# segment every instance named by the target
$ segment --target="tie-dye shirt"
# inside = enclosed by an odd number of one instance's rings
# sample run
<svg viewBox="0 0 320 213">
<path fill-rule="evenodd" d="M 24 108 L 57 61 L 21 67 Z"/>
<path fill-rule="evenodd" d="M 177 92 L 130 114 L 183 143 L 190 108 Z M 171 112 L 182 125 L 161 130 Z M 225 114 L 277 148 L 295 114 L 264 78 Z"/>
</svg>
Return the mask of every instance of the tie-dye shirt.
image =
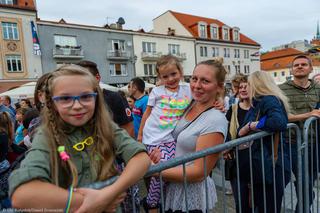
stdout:
<svg viewBox="0 0 320 213">
<path fill-rule="evenodd" d="M 149 117 L 146 121 L 143 131 L 143 135 L 142 142 L 147 145 L 156 145 L 167 142 L 172 142 L 174 140 L 171 134 L 177 123 L 183 114 L 185 109 L 187 108 L 191 101 L 191 93 L 189 85 L 179 85 L 179 88 L 177 92 L 172 92 L 168 90 L 163 86 L 160 86 L 153 89 L 149 96 L 148 105 L 152 107 L 151 113 Z"/>
</svg>

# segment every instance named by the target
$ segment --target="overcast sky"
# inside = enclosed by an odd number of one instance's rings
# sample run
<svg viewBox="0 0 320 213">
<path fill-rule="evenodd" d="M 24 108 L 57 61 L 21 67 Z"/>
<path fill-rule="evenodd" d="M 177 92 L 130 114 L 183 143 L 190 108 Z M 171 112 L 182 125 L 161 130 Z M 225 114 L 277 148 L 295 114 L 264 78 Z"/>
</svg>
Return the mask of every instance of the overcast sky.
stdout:
<svg viewBox="0 0 320 213">
<path fill-rule="evenodd" d="M 57 21 L 63 17 L 67 22 L 74 23 L 101 26 L 107 23 L 115 23 L 119 17 L 123 17 L 126 23 L 123 28 L 135 30 L 143 28 L 147 31 L 152 30 L 152 20 L 166 11 L 171 10 L 184 13 L 217 19 L 232 27 L 235 26 L 239 27 L 241 32 L 261 44 L 264 51 L 269 50 L 274 46 L 284 44 L 296 40 L 311 40 L 316 33 L 317 20 L 320 20 L 320 0 L 218 0 L 115 0 L 92 0 L 88 1 L 80 0 L 37 0 L 38 17 L 45 20 Z"/>
</svg>

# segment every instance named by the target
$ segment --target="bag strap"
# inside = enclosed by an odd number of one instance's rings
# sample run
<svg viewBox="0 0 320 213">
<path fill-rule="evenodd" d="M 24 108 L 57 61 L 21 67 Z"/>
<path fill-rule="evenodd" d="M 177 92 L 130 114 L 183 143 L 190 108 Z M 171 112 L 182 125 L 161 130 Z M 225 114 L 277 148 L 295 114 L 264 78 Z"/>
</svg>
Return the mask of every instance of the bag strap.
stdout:
<svg viewBox="0 0 320 213">
<path fill-rule="evenodd" d="M 274 149 L 274 154 L 273 159 L 274 157 L 274 162 L 276 162 L 278 158 L 278 150 L 280 139 L 280 133 L 278 130 L 276 133 L 275 131 L 274 137 L 274 141 L 273 145 Z"/>
<path fill-rule="evenodd" d="M 196 120 L 205 112 L 213 108 L 213 106 L 210 107 L 203 111 L 198 115 L 191 121 L 183 127 L 180 131 L 181 132 L 183 131 L 188 127 Z M 188 110 L 189 112 L 192 108 L 192 107 L 191 105 L 190 108 Z M 184 114 L 185 115 L 187 114 L 187 110 Z M 177 138 L 178 137 L 174 137 L 176 141 Z"/>
</svg>

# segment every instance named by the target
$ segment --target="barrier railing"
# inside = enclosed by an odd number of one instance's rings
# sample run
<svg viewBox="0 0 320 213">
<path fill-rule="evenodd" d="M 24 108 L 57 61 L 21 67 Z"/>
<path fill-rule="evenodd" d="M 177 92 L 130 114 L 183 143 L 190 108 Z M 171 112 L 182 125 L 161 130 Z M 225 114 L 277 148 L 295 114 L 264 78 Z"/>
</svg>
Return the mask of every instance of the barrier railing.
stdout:
<svg viewBox="0 0 320 213">
<path fill-rule="evenodd" d="M 209 176 L 206 172 L 206 156 L 213 154 L 220 153 L 233 149 L 236 153 L 236 183 L 237 191 L 234 195 L 234 199 L 238 199 L 238 205 L 236 205 L 237 212 L 244 212 L 242 204 L 243 195 L 240 189 L 241 184 L 242 166 L 239 165 L 239 152 L 241 152 L 240 146 L 244 144 L 256 144 L 255 146 L 249 145 L 248 147 L 250 159 L 249 164 L 249 170 L 250 172 L 248 185 L 251 185 L 248 189 L 249 193 L 247 199 L 251 204 L 250 212 L 280 212 L 282 208 L 284 211 L 288 208 L 294 211 L 295 207 L 293 203 L 297 203 L 298 212 L 302 212 L 302 196 L 297 196 L 296 194 L 302 195 L 302 153 L 303 149 L 301 143 L 301 133 L 299 127 L 294 124 L 288 124 L 286 137 L 281 135 L 280 143 L 277 149 L 279 154 L 277 160 L 274 159 L 275 153 L 275 148 L 271 145 L 271 153 L 269 148 L 270 144 L 274 144 L 274 134 L 265 132 L 260 132 L 240 138 L 203 150 L 172 159 L 166 162 L 160 163 L 151 167 L 145 176 L 145 178 L 152 176 L 153 174 L 160 173 L 161 187 L 161 197 L 160 208 L 163 213 L 166 209 L 165 202 L 165 191 L 161 171 L 178 166 L 183 166 L 184 180 L 182 184 L 184 189 L 185 211 L 189 213 L 188 196 L 198 196 L 187 194 L 188 186 L 186 175 L 186 164 L 200 158 L 204 159 L 204 177 Z M 225 194 L 226 184 L 225 186 L 224 166 L 222 166 L 222 173 L 221 178 L 222 185 L 217 192 L 222 190 L 223 194 L 218 196 L 218 205 L 220 209 L 215 209 L 216 212 L 228 212 L 227 202 L 227 198 Z M 297 193 L 294 192 L 292 183 L 287 188 L 289 187 L 290 196 L 288 201 L 289 205 L 286 205 L 288 194 L 282 197 L 285 188 L 289 181 L 293 181 L 290 174 L 294 166 L 296 170 L 295 175 L 297 189 Z M 206 206 L 206 210 L 209 210 L 209 202 L 207 178 L 204 178 L 205 186 Z M 260 155 L 261 157 L 262 174 L 259 174 L 255 167 L 257 165 L 256 158 Z M 105 182 L 89 185 L 94 188 L 100 188 L 107 185 Z M 291 153 L 295 149 L 297 165 L 293 165 Z M 266 163 L 264 160 L 266 151 L 269 151 L 269 156 L 273 156 Z M 295 132 L 294 149 L 292 146 L 293 142 L 291 136 L 292 131 Z M 261 175 L 262 182 L 256 183 L 257 176 Z M 132 212 L 138 212 L 133 204 L 133 208 Z M 224 164 L 224 160 L 221 156 L 222 165 Z M 289 161 L 290 167 L 285 166 Z M 262 151 L 257 155 L 257 150 Z M 258 204 L 259 200 L 263 203 Z M 293 200 L 297 197 L 297 201 Z M 266 170 L 270 167 L 271 170 Z M 270 179 L 270 172 L 272 174 Z"/>
<path fill-rule="evenodd" d="M 303 129 L 303 143 L 302 148 L 304 151 L 303 165 L 304 181 L 303 180 L 304 188 L 304 212 L 320 212 L 319 203 L 319 179 L 319 149 L 320 147 L 318 143 L 319 141 L 319 119 L 315 118 L 316 117 L 311 117 L 305 121 Z M 314 191 L 315 183 L 317 183 L 316 192 L 315 194 Z"/>
</svg>

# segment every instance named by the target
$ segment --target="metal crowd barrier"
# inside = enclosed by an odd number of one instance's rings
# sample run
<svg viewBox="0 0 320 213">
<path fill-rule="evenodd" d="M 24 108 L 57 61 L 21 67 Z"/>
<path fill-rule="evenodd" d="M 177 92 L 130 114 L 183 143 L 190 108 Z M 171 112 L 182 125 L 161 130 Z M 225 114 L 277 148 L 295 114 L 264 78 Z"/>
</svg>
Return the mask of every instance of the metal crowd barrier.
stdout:
<svg viewBox="0 0 320 213">
<path fill-rule="evenodd" d="M 161 187 L 161 212 L 165 212 L 165 191 L 161 171 L 178 166 L 183 166 L 184 176 L 184 183 L 183 181 L 186 212 L 190 211 L 187 201 L 189 196 L 197 196 L 188 194 L 187 191 L 188 184 L 186 180 L 185 172 L 187 163 L 200 158 L 204 158 L 204 178 L 210 174 L 206 174 L 206 159 L 205 157 L 212 154 L 221 153 L 227 150 L 235 149 L 237 154 L 239 151 L 239 146 L 255 140 L 259 140 L 260 146 L 262 151 L 261 154 L 263 158 L 265 138 L 274 134 L 270 133 L 264 132 L 259 132 L 254 134 L 250 135 L 230 141 L 224 143 L 211 148 L 172 159 L 166 162 L 160 163 L 151 167 L 145 176 L 145 178 L 149 177 L 156 173 L 160 173 Z M 297 196 L 292 183 L 285 182 L 284 174 L 285 172 L 283 166 L 285 162 L 285 149 L 289 148 L 289 154 L 293 148 L 291 146 L 291 135 L 292 131 L 295 131 L 294 137 L 295 137 L 297 160 L 297 170 L 295 179 L 297 182 L 297 190 L 298 194 L 302 195 L 302 174 L 301 170 L 302 166 L 302 158 L 301 133 L 299 127 L 294 124 L 288 124 L 286 137 L 282 135 L 285 139 L 281 141 L 278 148 L 281 154 L 279 154 L 282 167 L 282 178 L 276 181 L 282 181 L 283 190 L 287 186 L 286 192 L 280 200 L 281 209 L 277 209 L 276 196 L 275 171 L 276 163 L 272 157 L 273 181 L 273 207 L 271 207 L 271 212 L 278 212 L 289 210 L 295 211 L 295 204 L 297 204 L 298 212 L 302 212 L 302 196 Z M 220 167 L 221 176 L 219 177 L 222 184 L 217 190 L 218 201 L 213 211 L 216 212 L 235 212 L 235 205 L 230 203 L 234 203 L 234 197 L 237 196 L 239 201 L 241 199 L 239 174 L 241 174 L 238 157 L 236 160 L 237 168 L 237 181 L 238 193 L 232 197 L 225 194 L 226 188 L 226 183 L 224 175 L 224 166 Z M 256 174 L 253 173 L 252 166 L 252 153 L 251 146 L 249 146 L 250 160 L 250 182 L 251 188 L 250 192 L 251 212 L 270 212 L 270 207 L 267 202 L 266 192 L 269 188 L 266 189 L 266 183 L 264 171 L 265 162 L 262 162 L 262 187 L 263 185 L 262 194 L 254 194 L 255 186 L 253 180 Z M 255 199 L 261 198 L 262 195 L 263 199 L 263 208 L 258 210 L 255 204 Z M 293 182 L 294 179 L 291 176 L 291 171 L 293 167 L 291 154 L 289 157 L 290 168 L 289 173 L 289 182 Z M 207 212 L 211 212 L 208 208 L 208 194 L 206 188 L 206 200 Z M 95 183 L 96 184 L 89 187 L 98 188 L 106 185 L 105 183 L 99 187 L 99 184 Z M 133 208 L 132 212 L 141 212 L 133 204 Z M 239 207 L 238 212 L 242 212 L 241 209 L 241 202 L 239 202 Z M 224 162 L 223 157 L 219 157 L 223 166 Z M 274 149 L 272 145 L 272 149 L 271 156 L 274 156 Z M 273 143 L 273 137 L 271 137 L 272 141 L 269 142 Z M 218 168 L 216 168 L 213 173 L 215 173 Z M 134 202 L 134 198 L 132 198 L 132 202 Z"/>
<path fill-rule="evenodd" d="M 303 129 L 303 143 L 302 148 L 304 151 L 303 165 L 304 179 L 304 199 L 305 197 L 304 204 L 304 212 L 320 212 L 319 203 L 319 160 L 320 160 L 319 156 L 319 152 L 320 145 L 318 144 L 319 140 L 319 120 L 315 117 L 311 117 L 305 121 Z M 316 193 L 314 192 L 314 188 L 316 188 Z"/>
<path fill-rule="evenodd" d="M 249 161 L 250 175 L 249 185 L 250 185 L 248 201 L 250 202 L 251 208 L 250 212 L 254 213 L 259 212 L 309 212 L 320 212 L 319 203 L 319 184 L 318 180 L 319 166 L 319 147 L 318 142 L 319 132 L 318 119 L 314 118 L 310 118 L 304 123 L 303 135 L 301 135 L 301 131 L 297 125 L 292 123 L 288 124 L 286 134 L 281 133 L 282 139 L 278 147 L 279 153 L 277 163 L 273 157 L 275 153 L 274 146 L 271 146 L 272 166 L 272 183 L 267 183 L 265 171 L 266 162 L 262 161 L 262 183 L 258 184 L 254 183 L 254 178 L 256 178 L 258 172 L 253 170 L 254 163 L 252 146 L 248 146 L 250 162 Z M 236 153 L 236 186 L 237 192 L 230 196 L 226 194 L 227 183 L 225 179 L 224 165 L 225 161 L 222 155 L 213 172 L 214 181 L 216 186 L 218 202 L 212 211 L 208 208 L 208 199 L 207 186 L 205 191 L 207 212 L 236 212 L 235 197 L 239 201 L 237 212 L 245 213 L 242 209 L 241 202 L 243 198 L 240 188 L 240 177 L 242 173 L 239 162 L 239 156 L 240 146 L 255 141 L 256 145 L 261 151 L 261 159 L 264 159 L 265 148 L 265 144 L 273 144 L 274 138 L 272 133 L 263 132 L 259 132 L 254 134 L 240 138 L 203 150 L 172 159 L 166 162 L 151 166 L 145 177 L 146 179 L 156 173 L 160 173 L 161 186 L 161 194 L 160 211 L 165 213 L 165 188 L 161 171 L 178 166 L 183 166 L 184 178 L 183 182 L 186 212 L 190 211 L 188 203 L 188 196 L 196 196 L 187 193 L 188 182 L 185 174 L 187 163 L 202 158 L 204 161 L 204 177 L 208 176 L 206 169 L 206 156 L 213 154 L 220 153 L 233 149 Z M 98 189 L 111 184 L 116 181 L 117 176 L 107 181 L 91 184 L 85 187 Z M 132 212 L 143 212 L 141 206 L 136 207 L 134 195 L 132 196 Z M 288 180 L 284 175 L 286 172 L 284 168 L 289 162 L 289 175 Z M 260 204 L 260 210 L 255 204 L 257 199 L 263 200 L 263 208 Z M 267 193 L 271 188 L 273 192 L 272 199 L 268 201 Z M 278 190 L 284 190 L 282 198 L 276 199 Z M 280 172 L 274 170 L 280 166 L 281 169 L 280 174 L 280 179 L 275 176 Z M 258 189 L 254 187 L 262 187 L 260 193 L 254 193 Z M 317 186 L 315 194 L 313 191 L 314 186 Z M 277 184 L 281 184 L 282 188 L 277 188 Z M 312 201 L 316 198 L 316 202 Z"/>
</svg>

